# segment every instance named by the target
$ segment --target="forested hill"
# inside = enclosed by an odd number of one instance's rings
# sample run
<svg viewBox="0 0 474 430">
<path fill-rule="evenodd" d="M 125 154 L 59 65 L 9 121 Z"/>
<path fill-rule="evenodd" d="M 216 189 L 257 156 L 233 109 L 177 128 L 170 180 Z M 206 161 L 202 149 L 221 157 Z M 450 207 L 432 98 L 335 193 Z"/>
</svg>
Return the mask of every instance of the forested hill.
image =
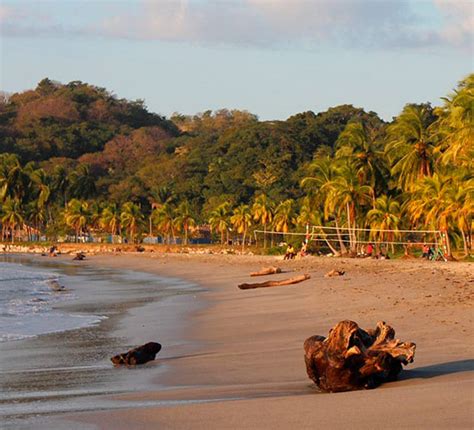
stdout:
<svg viewBox="0 0 474 430">
<path fill-rule="evenodd" d="M 256 116 L 244 111 L 209 111 L 193 116 L 175 115 L 169 120 L 148 111 L 142 101 L 130 101 L 118 98 L 102 88 L 76 81 L 64 85 L 44 78 L 35 89 L 11 95 L 0 104 L 0 152 L 16 154 L 22 164 L 33 161 L 50 173 L 62 166 L 71 173 L 83 166 L 94 179 L 96 191 L 76 197 L 91 198 L 111 197 L 119 203 L 130 200 L 149 205 L 150 196 L 165 187 L 181 198 L 191 201 L 197 210 L 207 202 L 223 201 L 228 198 L 235 204 L 247 201 L 257 192 L 266 192 L 275 200 L 301 196 L 299 182 L 304 174 L 305 164 L 311 161 L 316 151 L 331 152 L 339 135 L 349 121 L 364 121 L 376 130 L 382 129 L 384 125 L 374 112 L 367 113 L 350 105 L 339 106 L 318 114 L 311 112 L 297 114 L 284 121 L 260 122 Z"/>
<path fill-rule="evenodd" d="M 22 161 L 42 161 L 54 157 L 76 158 L 85 153 L 103 150 L 106 143 L 116 136 L 127 134 L 142 127 L 159 127 L 167 137 L 177 136 L 178 131 L 174 124 L 160 116 L 147 111 L 142 101 L 130 101 L 119 99 L 104 89 L 76 81 L 63 85 L 45 78 L 41 81 L 34 90 L 14 94 L 0 104 L 0 139 L 2 152 L 10 152 L 18 154 Z"/>
<path fill-rule="evenodd" d="M 409 104 L 388 124 L 373 113 L 348 105 L 337 106 L 320 113 L 306 112 L 296 114 L 284 121 L 260 121 L 250 112 L 222 110 L 189 116 L 177 114 L 168 119 L 148 111 L 143 102 L 120 99 L 104 89 L 77 81 L 64 85 L 44 78 L 35 89 L 11 95 L 0 101 L 0 222 L 10 230 L 25 224 L 56 231 L 100 229 L 113 232 L 120 226 L 132 225 L 132 236 L 147 227 L 146 218 L 160 231 L 176 232 L 189 222 L 211 223 L 215 231 L 228 231 L 233 225 L 239 233 L 257 225 L 286 231 L 309 224 L 419 228 L 453 228 L 453 239 L 463 243 L 465 249 L 472 245 L 474 201 L 474 121 L 474 78 L 472 74 L 459 82 L 456 89 L 444 98 L 441 107 L 433 108 L 429 103 Z"/>
</svg>

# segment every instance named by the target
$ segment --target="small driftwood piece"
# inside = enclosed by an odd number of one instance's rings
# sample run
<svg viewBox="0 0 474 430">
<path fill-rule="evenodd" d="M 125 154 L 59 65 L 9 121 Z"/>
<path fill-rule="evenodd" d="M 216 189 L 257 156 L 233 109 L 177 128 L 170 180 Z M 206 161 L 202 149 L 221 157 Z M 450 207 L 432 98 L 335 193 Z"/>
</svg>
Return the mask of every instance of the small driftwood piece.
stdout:
<svg viewBox="0 0 474 430">
<path fill-rule="evenodd" d="M 345 273 L 345 271 L 341 270 L 333 269 L 325 274 L 325 276 L 326 278 L 331 277 L 343 276 Z"/>
<path fill-rule="evenodd" d="M 335 392 L 374 388 L 383 383 L 395 380 L 402 369 L 402 364 L 413 363 L 416 345 L 410 342 L 402 342 L 395 338 L 395 330 L 384 322 L 378 322 L 376 329 L 364 331 L 355 322 L 346 320 L 338 323 L 335 327 L 331 329 L 327 338 L 318 335 L 310 337 L 304 343 L 306 369 L 309 376 L 322 391 Z"/>
<path fill-rule="evenodd" d="M 114 365 L 134 365 L 143 364 L 147 362 L 155 359 L 156 355 L 162 348 L 161 344 L 154 342 L 150 342 L 148 343 L 133 349 L 125 353 L 116 355 L 110 359 Z"/>
<path fill-rule="evenodd" d="M 254 277 L 255 276 L 262 276 L 267 275 L 280 273 L 282 272 L 281 268 L 273 266 L 270 267 L 264 268 L 263 267 L 260 271 L 251 273 L 250 276 Z"/>
<path fill-rule="evenodd" d="M 310 274 L 304 274 L 291 278 L 278 281 L 268 281 L 260 283 L 253 283 L 251 284 L 245 283 L 238 285 L 238 288 L 243 290 L 250 289 L 262 288 L 289 285 L 299 283 L 306 280 L 310 278 Z"/>
</svg>

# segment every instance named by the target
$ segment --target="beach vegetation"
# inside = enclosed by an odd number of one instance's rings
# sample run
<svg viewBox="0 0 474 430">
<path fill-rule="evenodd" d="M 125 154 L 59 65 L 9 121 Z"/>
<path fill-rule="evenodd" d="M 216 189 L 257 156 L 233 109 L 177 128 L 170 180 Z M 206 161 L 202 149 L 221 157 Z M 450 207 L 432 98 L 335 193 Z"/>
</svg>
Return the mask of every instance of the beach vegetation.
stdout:
<svg viewBox="0 0 474 430">
<path fill-rule="evenodd" d="M 392 121 L 386 122 L 376 114 L 350 105 L 336 106 L 318 114 L 310 111 L 295 114 L 286 120 L 260 121 L 257 116 L 245 111 L 221 109 L 189 116 L 176 113 L 169 119 L 149 111 L 143 102 L 120 99 L 103 88 L 76 81 L 64 85 L 44 78 L 35 89 L 12 95 L 0 101 L 0 220 L 3 240 L 56 240 L 59 235 L 70 235 L 75 240 L 127 240 L 137 242 L 158 236 L 161 242 L 189 244 L 204 231 L 210 232 L 212 241 L 228 244 L 236 241 L 245 244 L 261 238 L 260 247 L 273 249 L 275 239 L 286 242 L 294 231 L 303 235 L 310 226 L 321 226 L 329 230 L 318 230 L 319 249 L 336 254 L 358 253 L 364 243 L 360 232 L 370 231 L 364 242 L 392 243 L 391 253 L 398 253 L 392 242 L 410 242 L 402 231 L 435 230 L 443 234 L 447 253 L 457 250 L 467 256 L 473 252 L 474 175 L 474 77 L 471 73 L 434 108 L 428 103 L 406 105 Z"/>
</svg>

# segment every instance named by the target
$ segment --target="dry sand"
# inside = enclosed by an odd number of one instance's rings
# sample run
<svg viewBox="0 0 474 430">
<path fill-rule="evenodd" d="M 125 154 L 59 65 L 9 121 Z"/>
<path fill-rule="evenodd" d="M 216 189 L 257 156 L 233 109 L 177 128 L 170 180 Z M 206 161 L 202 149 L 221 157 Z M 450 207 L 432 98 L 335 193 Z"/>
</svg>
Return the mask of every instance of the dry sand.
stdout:
<svg viewBox="0 0 474 430">
<path fill-rule="evenodd" d="M 119 256 L 95 256 L 89 258 L 87 264 L 138 270 L 192 280 L 207 289 L 198 296 L 206 304 L 188 316 L 186 337 L 197 341 L 190 350 L 171 362 L 169 370 L 156 381 L 156 390 L 116 396 L 129 403 L 151 400 L 182 400 L 178 405 L 147 408 L 137 407 L 114 411 L 80 413 L 55 419 L 52 427 L 120 429 L 274 429 L 337 428 L 474 428 L 474 343 L 473 331 L 474 265 L 466 263 L 436 263 L 413 260 L 408 261 L 317 258 L 309 257 L 294 261 L 283 261 L 275 257 L 200 255 L 127 254 Z M 352 319 L 364 328 L 372 327 L 381 319 L 394 327 L 398 338 L 417 343 L 415 361 L 402 372 L 400 380 L 372 390 L 332 394 L 320 393 L 306 375 L 303 354 L 303 340 L 314 334 L 326 335 L 330 328 L 342 319 Z M 240 283 L 250 281 L 249 273 L 268 265 L 277 265 L 287 272 L 258 279 L 280 279 L 308 272 L 312 278 L 300 284 L 271 288 L 241 291 L 236 287 Z M 343 277 L 325 278 L 324 273 L 335 268 L 347 271 Z M 173 387 L 162 391 L 157 384 Z"/>
</svg>

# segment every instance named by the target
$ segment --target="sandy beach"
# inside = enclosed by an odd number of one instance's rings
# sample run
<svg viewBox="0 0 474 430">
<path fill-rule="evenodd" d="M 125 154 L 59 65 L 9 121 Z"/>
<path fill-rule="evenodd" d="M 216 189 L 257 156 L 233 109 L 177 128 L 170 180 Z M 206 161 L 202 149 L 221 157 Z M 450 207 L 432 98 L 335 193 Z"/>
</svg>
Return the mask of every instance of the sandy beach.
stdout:
<svg viewBox="0 0 474 430">
<path fill-rule="evenodd" d="M 154 338 L 152 328 L 143 333 L 140 318 L 127 318 L 127 334 L 132 337 L 136 331 L 136 344 L 153 339 L 163 343 L 163 351 L 157 358 L 156 364 L 169 354 L 167 342 L 171 344 L 173 359 L 167 361 L 166 371 L 153 376 L 146 388 L 140 389 L 140 380 L 134 392 L 108 397 L 125 405 L 123 409 L 85 412 L 57 416 L 42 422 L 44 428 L 124 429 L 128 428 L 217 429 L 359 428 L 472 428 L 474 424 L 474 353 L 472 310 L 474 279 L 473 265 L 466 263 L 434 263 L 421 261 L 338 259 L 309 257 L 294 261 L 283 261 L 276 257 L 170 254 L 129 254 L 121 255 L 92 256 L 82 263 L 89 266 L 126 269 L 179 278 L 198 284 L 203 290 L 193 295 L 196 305 L 185 312 L 179 334 L 188 341 Z M 321 393 L 307 377 L 303 357 L 303 341 L 313 334 L 325 335 L 332 326 L 342 319 L 352 319 L 365 328 L 373 327 L 381 319 L 393 326 L 400 339 L 417 343 L 415 361 L 401 373 L 399 381 L 370 390 L 332 394 Z M 249 273 L 269 265 L 278 265 L 284 272 L 271 278 L 280 279 L 302 273 L 310 273 L 311 279 L 297 285 L 243 291 L 236 288 L 239 283 L 250 281 Z M 346 270 L 344 276 L 327 279 L 323 274 L 334 268 Z M 141 307 L 136 307 L 133 314 L 139 315 Z M 159 406 L 146 407 L 154 402 Z"/>
</svg>

